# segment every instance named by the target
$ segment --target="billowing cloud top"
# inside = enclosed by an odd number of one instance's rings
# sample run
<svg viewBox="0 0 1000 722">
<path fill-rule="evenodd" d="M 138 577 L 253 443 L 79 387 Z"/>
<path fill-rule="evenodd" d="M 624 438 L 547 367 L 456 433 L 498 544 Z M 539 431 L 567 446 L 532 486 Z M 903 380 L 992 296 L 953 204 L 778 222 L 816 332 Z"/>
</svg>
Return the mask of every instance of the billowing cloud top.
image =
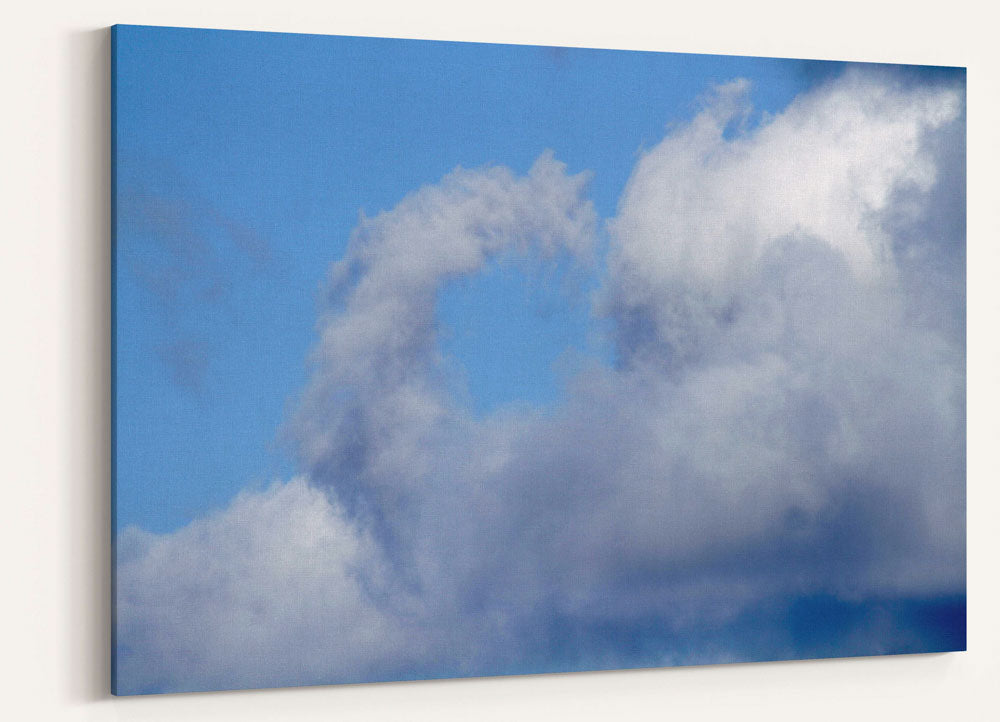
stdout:
<svg viewBox="0 0 1000 722">
<path fill-rule="evenodd" d="M 746 131 L 748 87 L 740 80 L 715 89 L 699 114 L 640 157 L 614 217 L 602 228 L 586 195 L 586 183 L 545 152 L 523 178 L 501 167 L 459 171 L 410 195 L 391 211 L 360 220 L 345 258 L 334 264 L 310 379 L 291 430 L 300 450 L 303 477 L 264 491 L 243 493 L 227 510 L 161 537 L 130 528 L 118 539 L 118 680 L 120 693 L 562 670 L 954 648 L 950 630 L 912 622 L 943 614 L 935 602 L 964 596 L 964 87 L 898 73 L 852 70 L 796 99 L 784 112 Z M 477 418 L 453 394 L 436 336 L 435 298 L 447 281 L 517 257 L 593 264 L 600 235 L 608 239 L 607 269 L 594 308 L 614 326 L 617 362 L 583 368 L 556 409 L 507 408 Z M 801 620 L 819 608 L 838 621 L 803 634 Z"/>
</svg>

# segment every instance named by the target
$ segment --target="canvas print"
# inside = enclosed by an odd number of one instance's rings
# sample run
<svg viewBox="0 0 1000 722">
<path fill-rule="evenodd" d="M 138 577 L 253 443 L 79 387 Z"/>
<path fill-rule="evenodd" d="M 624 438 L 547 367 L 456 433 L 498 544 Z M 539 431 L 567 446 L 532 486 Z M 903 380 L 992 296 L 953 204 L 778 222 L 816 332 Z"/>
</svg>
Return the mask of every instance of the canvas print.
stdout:
<svg viewBox="0 0 1000 722">
<path fill-rule="evenodd" d="M 950 651 L 966 646 L 965 453 L 965 71 L 960 68 L 128 26 L 113 28 L 113 692 L 136 694 Z"/>
</svg>

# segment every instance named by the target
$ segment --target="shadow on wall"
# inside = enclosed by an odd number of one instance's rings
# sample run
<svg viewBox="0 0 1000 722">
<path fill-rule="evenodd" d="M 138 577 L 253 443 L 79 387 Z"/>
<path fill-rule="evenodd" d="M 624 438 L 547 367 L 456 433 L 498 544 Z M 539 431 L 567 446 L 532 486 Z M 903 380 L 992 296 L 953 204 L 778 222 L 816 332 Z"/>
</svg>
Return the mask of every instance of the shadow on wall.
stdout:
<svg viewBox="0 0 1000 722">
<path fill-rule="evenodd" d="M 82 352 L 70 367 L 75 377 L 68 387 L 75 389 L 64 422 L 72 428 L 66 436 L 74 439 L 73 462 L 64 480 L 66 493 L 60 495 L 59 502 L 68 505 L 65 516 L 72 524 L 68 538 L 72 546 L 63 557 L 69 564 L 57 572 L 68 581 L 64 603 L 71 621 L 67 629 L 67 677 L 70 702 L 86 702 L 110 698 L 111 582 L 111 458 L 112 360 L 110 182 L 110 29 L 106 28 L 75 33 L 68 36 L 65 58 L 71 85 L 63 90 L 69 106 L 62 127 L 72 201 L 66 257 L 70 268 L 65 275 L 74 286 L 68 296 L 76 306 L 66 314 L 83 320 L 71 333 L 78 335 L 71 347 Z"/>
</svg>

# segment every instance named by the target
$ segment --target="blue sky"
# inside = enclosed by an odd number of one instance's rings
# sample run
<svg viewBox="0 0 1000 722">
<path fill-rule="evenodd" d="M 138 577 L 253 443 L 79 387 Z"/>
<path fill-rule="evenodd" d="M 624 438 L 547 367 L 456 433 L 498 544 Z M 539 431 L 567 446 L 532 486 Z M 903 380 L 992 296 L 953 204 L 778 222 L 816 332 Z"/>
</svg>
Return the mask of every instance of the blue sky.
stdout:
<svg viewBox="0 0 1000 722">
<path fill-rule="evenodd" d="M 732 57 L 138 27 L 117 28 L 116 125 L 118 216 L 116 293 L 117 391 L 117 527 L 131 524 L 166 532 L 220 506 L 247 484 L 269 482 L 295 468 L 279 432 L 289 404 L 306 380 L 305 357 L 315 341 L 316 303 L 330 262 L 340 257 L 361 209 L 370 215 L 390 208 L 413 188 L 433 183 L 457 166 L 504 165 L 523 173 L 543 150 L 552 149 L 571 171 L 592 171 L 590 194 L 601 216 L 611 216 L 639 151 L 658 142 L 667 125 L 689 119 L 710 87 L 735 77 L 751 79 L 754 114 L 779 111 L 797 93 L 840 67 L 834 63 Z M 586 298 L 564 300 L 551 284 L 532 283 L 517 272 L 501 268 L 442 291 L 440 316 L 449 329 L 441 343 L 464 367 L 473 406 L 481 411 L 512 401 L 550 403 L 559 393 L 558 361 L 569 347 L 607 360 L 613 353 L 591 331 Z M 168 238 L 186 224 L 187 246 Z"/>
<path fill-rule="evenodd" d="M 955 650 L 965 648 L 965 74 L 959 69 L 120 26 L 114 33 L 115 691 L 123 694 Z"/>
</svg>

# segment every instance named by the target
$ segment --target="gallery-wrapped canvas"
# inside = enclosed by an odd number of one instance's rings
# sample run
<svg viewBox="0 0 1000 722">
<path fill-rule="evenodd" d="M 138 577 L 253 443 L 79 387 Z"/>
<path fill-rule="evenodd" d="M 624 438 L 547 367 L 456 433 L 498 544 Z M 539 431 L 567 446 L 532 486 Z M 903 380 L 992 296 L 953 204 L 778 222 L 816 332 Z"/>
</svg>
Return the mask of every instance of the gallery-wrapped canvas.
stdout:
<svg viewBox="0 0 1000 722">
<path fill-rule="evenodd" d="M 113 692 L 131 694 L 945 651 L 965 649 L 965 71 L 953 68 L 129 26 L 112 29 L 114 494 Z"/>
</svg>

